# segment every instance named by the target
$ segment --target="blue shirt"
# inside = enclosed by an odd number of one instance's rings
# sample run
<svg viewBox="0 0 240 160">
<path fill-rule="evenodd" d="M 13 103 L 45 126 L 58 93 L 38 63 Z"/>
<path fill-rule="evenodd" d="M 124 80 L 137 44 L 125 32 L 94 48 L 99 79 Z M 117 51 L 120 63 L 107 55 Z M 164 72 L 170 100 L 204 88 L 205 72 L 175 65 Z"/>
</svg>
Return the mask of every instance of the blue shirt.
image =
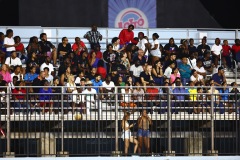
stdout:
<svg viewBox="0 0 240 160">
<path fill-rule="evenodd" d="M 4 41 L 0 41 L 0 50 L 4 52 L 6 52 L 6 48 L 4 46 Z"/>
<path fill-rule="evenodd" d="M 221 95 L 222 100 L 228 100 L 229 99 L 229 95 L 230 91 L 229 93 L 229 88 L 224 89 L 226 90 L 221 89 L 220 88 L 219 93 L 223 93 Z"/>
<path fill-rule="evenodd" d="M 93 84 L 93 86 L 97 86 L 98 87 L 93 88 L 97 91 L 98 94 L 99 92 L 99 87 L 98 86 L 102 86 L 102 80 L 101 80 L 98 82 L 97 83 L 95 79 L 92 79 L 91 81 Z"/>
<path fill-rule="evenodd" d="M 174 96 L 175 96 L 177 100 L 185 100 L 185 96 L 190 94 L 189 93 L 185 88 L 179 87 L 181 88 L 174 88 L 173 90 Z M 176 93 L 181 93 L 181 95 L 177 95 Z M 186 94 L 183 94 L 184 93 Z"/>
<path fill-rule="evenodd" d="M 222 84 L 223 80 L 223 76 L 219 76 L 218 73 L 216 73 L 212 76 L 212 80 L 215 80 L 213 81 L 219 83 L 217 84 Z"/>
<path fill-rule="evenodd" d="M 27 73 L 26 73 L 24 77 L 24 81 L 31 82 L 36 78 L 38 77 L 38 74 L 34 73 L 35 74 Z"/>
<path fill-rule="evenodd" d="M 181 75 L 181 78 L 190 78 L 191 74 L 191 69 L 190 65 L 186 64 L 180 64 L 179 67 L 179 71 Z"/>
</svg>

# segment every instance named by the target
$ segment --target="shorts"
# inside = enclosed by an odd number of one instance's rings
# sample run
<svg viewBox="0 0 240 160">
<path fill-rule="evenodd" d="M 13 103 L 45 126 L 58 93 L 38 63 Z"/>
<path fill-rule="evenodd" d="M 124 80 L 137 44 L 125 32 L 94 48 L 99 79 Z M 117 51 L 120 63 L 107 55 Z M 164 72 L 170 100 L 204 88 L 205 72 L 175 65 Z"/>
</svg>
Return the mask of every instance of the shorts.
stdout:
<svg viewBox="0 0 240 160">
<path fill-rule="evenodd" d="M 139 136 L 137 137 L 149 137 L 150 135 L 150 131 L 148 130 L 138 129 L 137 135 Z"/>
<path fill-rule="evenodd" d="M 125 139 L 130 139 L 131 135 L 131 132 L 129 131 L 123 131 L 122 134 L 121 138 L 124 140 Z"/>
</svg>

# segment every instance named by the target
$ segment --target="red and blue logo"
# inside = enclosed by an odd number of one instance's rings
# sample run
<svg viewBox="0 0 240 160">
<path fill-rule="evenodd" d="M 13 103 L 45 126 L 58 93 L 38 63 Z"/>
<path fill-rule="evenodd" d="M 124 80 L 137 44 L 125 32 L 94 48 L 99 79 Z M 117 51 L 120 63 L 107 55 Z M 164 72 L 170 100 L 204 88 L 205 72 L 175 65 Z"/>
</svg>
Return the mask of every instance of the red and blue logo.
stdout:
<svg viewBox="0 0 240 160">
<path fill-rule="evenodd" d="M 115 22 L 115 27 L 118 28 L 128 28 L 129 25 L 132 24 L 137 28 L 148 28 L 148 20 L 145 14 L 140 10 L 136 8 L 127 8 L 123 10 L 117 15 Z"/>
</svg>

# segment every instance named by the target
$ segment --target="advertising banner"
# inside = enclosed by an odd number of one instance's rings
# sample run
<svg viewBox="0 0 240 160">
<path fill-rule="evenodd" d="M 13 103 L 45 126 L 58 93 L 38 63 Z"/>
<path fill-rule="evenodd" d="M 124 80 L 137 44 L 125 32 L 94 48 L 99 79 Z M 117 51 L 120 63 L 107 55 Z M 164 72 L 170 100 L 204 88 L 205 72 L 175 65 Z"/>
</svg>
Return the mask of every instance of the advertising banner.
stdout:
<svg viewBox="0 0 240 160">
<path fill-rule="evenodd" d="M 109 0 L 108 3 L 108 27 L 113 28 L 127 28 L 129 24 L 133 24 L 136 28 L 155 28 L 156 26 L 156 0 Z"/>
</svg>

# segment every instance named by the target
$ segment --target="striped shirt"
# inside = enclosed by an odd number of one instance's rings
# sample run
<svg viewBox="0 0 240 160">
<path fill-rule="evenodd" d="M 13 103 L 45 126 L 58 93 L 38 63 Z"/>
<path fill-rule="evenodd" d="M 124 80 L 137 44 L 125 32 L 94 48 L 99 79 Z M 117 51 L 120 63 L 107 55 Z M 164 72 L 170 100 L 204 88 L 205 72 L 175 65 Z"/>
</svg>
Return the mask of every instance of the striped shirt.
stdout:
<svg viewBox="0 0 240 160">
<path fill-rule="evenodd" d="M 99 41 L 100 36 L 103 36 L 99 33 L 101 32 L 95 31 L 88 31 L 84 36 L 84 37 L 88 36 L 89 38 L 89 42 L 92 43 L 98 43 Z"/>
</svg>

